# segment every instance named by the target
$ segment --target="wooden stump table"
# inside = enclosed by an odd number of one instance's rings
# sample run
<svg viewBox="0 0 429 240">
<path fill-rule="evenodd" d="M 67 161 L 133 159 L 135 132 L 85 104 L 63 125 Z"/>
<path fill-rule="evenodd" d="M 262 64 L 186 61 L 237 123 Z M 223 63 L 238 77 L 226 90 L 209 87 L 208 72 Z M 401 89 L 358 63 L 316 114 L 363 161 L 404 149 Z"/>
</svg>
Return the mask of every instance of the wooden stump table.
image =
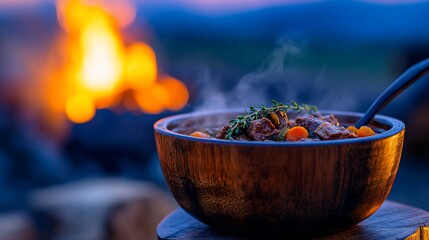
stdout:
<svg viewBox="0 0 429 240">
<path fill-rule="evenodd" d="M 390 201 L 386 201 L 376 213 L 364 221 L 357 225 L 338 233 L 328 236 L 312 239 L 323 240 L 346 240 L 350 239 L 379 240 L 395 239 L 418 240 L 429 240 L 429 213 L 420 209 Z M 190 240 L 194 239 L 203 240 L 243 240 L 248 238 L 234 235 L 234 236 L 219 232 L 212 228 L 198 221 L 190 216 L 181 209 L 177 209 L 161 221 L 157 228 L 157 234 L 160 240 Z M 268 239 L 266 237 L 257 239 Z"/>
</svg>

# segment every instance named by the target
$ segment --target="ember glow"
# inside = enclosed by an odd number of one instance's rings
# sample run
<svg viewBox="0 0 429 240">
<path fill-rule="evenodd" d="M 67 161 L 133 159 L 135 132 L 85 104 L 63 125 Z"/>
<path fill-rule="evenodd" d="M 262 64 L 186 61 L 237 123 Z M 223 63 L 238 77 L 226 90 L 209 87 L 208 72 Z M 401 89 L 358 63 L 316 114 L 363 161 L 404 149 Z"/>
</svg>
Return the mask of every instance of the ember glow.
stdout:
<svg viewBox="0 0 429 240">
<path fill-rule="evenodd" d="M 65 100 L 63 108 L 68 118 L 75 123 L 83 123 L 92 119 L 97 109 L 110 107 L 120 103 L 123 93 L 131 92 L 130 96 L 141 111 L 151 114 L 156 114 L 166 110 L 178 111 L 186 105 L 189 96 L 186 86 L 178 80 L 158 73 L 155 51 L 147 44 L 142 42 L 136 42 L 129 45 L 124 44 L 120 31 L 120 27 L 124 27 L 131 23 L 135 16 L 135 12 L 130 1 L 115 1 L 115 5 L 110 1 L 61 0 L 57 2 L 57 11 L 58 21 L 67 34 L 65 52 L 66 66 L 63 72 L 65 82 Z"/>
</svg>

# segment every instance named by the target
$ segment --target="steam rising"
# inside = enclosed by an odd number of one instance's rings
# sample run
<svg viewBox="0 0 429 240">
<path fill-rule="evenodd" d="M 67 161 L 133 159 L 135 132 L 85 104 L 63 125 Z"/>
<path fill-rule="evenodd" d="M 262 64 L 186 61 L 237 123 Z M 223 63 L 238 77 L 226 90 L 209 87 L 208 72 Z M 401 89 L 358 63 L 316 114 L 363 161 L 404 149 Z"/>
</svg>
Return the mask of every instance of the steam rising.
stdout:
<svg viewBox="0 0 429 240">
<path fill-rule="evenodd" d="M 259 106 L 262 104 L 271 104 L 272 99 L 282 102 L 290 102 L 291 100 L 303 103 L 315 105 L 322 109 L 345 110 L 354 111 L 357 106 L 357 94 L 351 91 L 349 82 L 355 79 L 335 73 L 329 74 L 328 66 L 316 66 L 316 69 L 308 67 L 308 63 L 296 64 L 297 60 L 302 54 L 303 46 L 299 47 L 289 41 L 283 41 L 264 62 L 257 71 L 244 75 L 233 88 L 225 91 L 219 88 L 216 84 L 217 81 L 213 81 L 208 71 L 204 71 L 202 75 L 203 86 L 200 92 L 200 97 L 197 102 L 196 111 L 205 110 L 231 108 L 243 108 L 247 109 L 250 106 Z"/>
</svg>

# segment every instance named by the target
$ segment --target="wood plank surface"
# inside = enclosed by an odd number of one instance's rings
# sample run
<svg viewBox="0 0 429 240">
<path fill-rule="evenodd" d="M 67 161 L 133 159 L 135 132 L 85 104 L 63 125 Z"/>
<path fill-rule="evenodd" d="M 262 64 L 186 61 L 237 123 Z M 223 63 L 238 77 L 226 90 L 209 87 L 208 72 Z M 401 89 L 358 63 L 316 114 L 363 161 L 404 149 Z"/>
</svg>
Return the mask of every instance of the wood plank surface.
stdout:
<svg viewBox="0 0 429 240">
<path fill-rule="evenodd" d="M 418 240 L 429 240 L 429 213 L 420 209 L 390 201 L 386 201 L 379 210 L 373 215 L 359 224 L 352 227 L 341 232 L 326 236 L 311 239 L 320 240 L 374 240 L 395 239 Z M 215 240 L 221 239 L 228 240 L 261 239 L 267 239 L 267 237 L 254 237 L 235 235 L 220 232 L 196 220 L 181 209 L 177 209 L 169 215 L 158 225 L 157 232 L 159 239 L 164 240 L 180 240 L 184 239 Z M 298 239 L 295 235 L 292 239 Z M 286 240 L 286 236 L 281 238 Z"/>
</svg>

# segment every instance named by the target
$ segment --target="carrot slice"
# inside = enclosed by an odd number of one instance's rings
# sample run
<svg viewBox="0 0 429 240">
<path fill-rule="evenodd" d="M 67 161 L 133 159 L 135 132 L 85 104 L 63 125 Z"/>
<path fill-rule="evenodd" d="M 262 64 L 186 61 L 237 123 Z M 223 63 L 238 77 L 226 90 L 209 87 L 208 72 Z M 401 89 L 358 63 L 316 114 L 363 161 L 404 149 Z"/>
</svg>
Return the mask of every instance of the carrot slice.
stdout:
<svg viewBox="0 0 429 240">
<path fill-rule="evenodd" d="M 199 131 L 196 131 L 190 134 L 190 136 L 192 136 L 200 138 L 210 138 L 210 135 Z"/>
<path fill-rule="evenodd" d="M 296 126 L 294 127 L 293 127 L 287 131 L 286 136 L 287 141 L 299 141 L 308 138 L 309 135 L 307 130 L 304 127 L 300 126 Z"/>
<path fill-rule="evenodd" d="M 375 135 L 375 133 L 370 127 L 366 126 L 361 126 L 358 131 L 357 133 L 358 137 L 365 137 Z"/>
<path fill-rule="evenodd" d="M 354 126 L 350 126 L 346 128 L 348 130 L 356 134 L 358 133 L 358 129 Z"/>
</svg>

